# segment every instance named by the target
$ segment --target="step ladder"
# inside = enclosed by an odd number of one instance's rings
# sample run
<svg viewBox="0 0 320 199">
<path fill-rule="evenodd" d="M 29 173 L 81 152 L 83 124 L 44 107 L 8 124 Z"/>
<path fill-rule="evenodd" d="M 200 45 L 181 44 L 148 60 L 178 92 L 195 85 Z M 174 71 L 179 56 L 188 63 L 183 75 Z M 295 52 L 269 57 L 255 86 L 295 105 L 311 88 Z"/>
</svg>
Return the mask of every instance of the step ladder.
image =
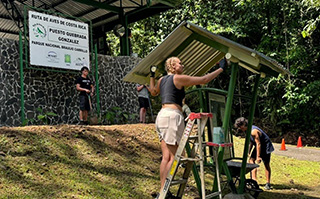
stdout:
<svg viewBox="0 0 320 199">
<path fill-rule="evenodd" d="M 214 153 L 213 159 L 215 163 L 216 167 L 216 176 L 219 176 L 217 179 L 218 181 L 218 191 L 210 194 L 206 196 L 205 190 L 204 171 L 204 152 L 205 146 L 213 146 L 216 148 L 222 145 L 212 143 L 208 144 L 203 142 L 203 134 L 208 118 L 212 118 L 212 113 L 190 113 L 187 119 L 188 119 L 185 129 L 178 148 L 173 161 L 171 168 L 168 173 L 163 187 L 158 195 L 157 199 L 165 199 L 170 187 L 174 185 L 180 185 L 177 194 L 177 198 L 182 198 L 190 173 L 195 162 L 199 162 L 200 166 L 201 195 L 201 199 L 207 199 L 212 198 L 219 195 L 219 198 L 222 199 L 221 187 L 219 178 L 220 176 L 219 167 L 217 159 L 217 152 Z M 182 154 L 186 145 L 190 140 L 193 140 L 193 146 L 190 154 L 188 158 L 183 157 Z M 181 163 L 186 163 L 183 174 L 181 179 L 174 179 L 178 169 Z M 192 130 L 195 122 L 197 119 L 198 131 L 196 136 L 190 136 Z"/>
<path fill-rule="evenodd" d="M 207 195 L 205 197 L 201 197 L 207 199 L 212 198 L 219 195 L 219 199 L 222 199 L 222 193 L 220 179 L 220 171 L 218 161 L 218 149 L 221 147 L 232 147 L 233 144 L 231 143 L 218 143 L 208 142 L 207 141 L 206 146 L 210 146 L 213 147 L 213 154 L 212 158 L 215 164 L 216 173 L 217 185 L 218 191 Z"/>
</svg>

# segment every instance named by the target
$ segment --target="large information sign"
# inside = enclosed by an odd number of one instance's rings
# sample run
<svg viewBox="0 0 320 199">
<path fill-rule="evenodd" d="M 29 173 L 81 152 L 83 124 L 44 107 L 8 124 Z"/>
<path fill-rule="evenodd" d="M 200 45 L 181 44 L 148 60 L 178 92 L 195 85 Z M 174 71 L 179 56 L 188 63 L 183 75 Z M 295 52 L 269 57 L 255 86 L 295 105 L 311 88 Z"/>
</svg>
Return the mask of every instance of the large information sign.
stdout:
<svg viewBox="0 0 320 199">
<path fill-rule="evenodd" d="M 29 11 L 29 34 L 30 56 L 30 63 L 33 65 L 45 66 L 65 69 L 80 70 L 84 66 L 89 67 L 89 37 L 88 24 L 76 21 L 32 11 Z"/>
</svg>

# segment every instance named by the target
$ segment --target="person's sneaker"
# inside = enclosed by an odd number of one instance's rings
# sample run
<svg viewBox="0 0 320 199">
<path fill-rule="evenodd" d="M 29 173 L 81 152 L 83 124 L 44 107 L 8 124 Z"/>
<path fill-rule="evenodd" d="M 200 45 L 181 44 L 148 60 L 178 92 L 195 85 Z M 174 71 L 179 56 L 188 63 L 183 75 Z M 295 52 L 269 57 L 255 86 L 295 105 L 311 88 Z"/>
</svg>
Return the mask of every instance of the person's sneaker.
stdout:
<svg viewBox="0 0 320 199">
<path fill-rule="evenodd" d="M 152 198 L 157 199 L 159 198 L 160 194 L 161 193 L 153 193 L 151 194 Z"/>
<path fill-rule="evenodd" d="M 175 196 L 169 191 L 168 192 L 165 198 L 166 199 L 179 199 L 179 197 Z"/>
<path fill-rule="evenodd" d="M 84 121 L 84 125 L 89 125 L 89 122 L 88 121 Z"/>
<path fill-rule="evenodd" d="M 265 190 L 271 190 L 271 186 L 270 183 L 266 183 L 266 185 L 264 187 Z"/>
<path fill-rule="evenodd" d="M 80 121 L 79 125 L 85 125 L 84 121 Z"/>
<path fill-rule="evenodd" d="M 166 196 L 165 199 L 171 199 L 173 195 L 172 194 L 170 191 L 168 191 Z"/>
<path fill-rule="evenodd" d="M 166 196 L 165 199 L 178 199 L 180 198 L 175 196 L 169 191 L 168 191 Z M 154 199 L 158 199 L 160 195 L 160 193 L 152 193 L 151 195 Z"/>
</svg>

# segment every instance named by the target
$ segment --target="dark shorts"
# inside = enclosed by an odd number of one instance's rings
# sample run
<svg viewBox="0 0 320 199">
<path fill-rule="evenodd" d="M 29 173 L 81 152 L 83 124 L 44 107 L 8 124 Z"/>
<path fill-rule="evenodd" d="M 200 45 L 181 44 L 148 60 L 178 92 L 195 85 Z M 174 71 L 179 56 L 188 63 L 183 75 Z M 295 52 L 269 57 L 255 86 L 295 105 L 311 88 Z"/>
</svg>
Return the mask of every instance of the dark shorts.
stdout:
<svg viewBox="0 0 320 199">
<path fill-rule="evenodd" d="M 264 164 L 269 163 L 270 163 L 271 157 L 271 153 L 267 154 L 266 153 L 262 153 L 260 154 L 262 161 L 263 159 Z M 251 158 L 256 159 L 256 148 L 254 148 L 251 154 Z"/>
<path fill-rule="evenodd" d="M 142 108 L 148 108 L 149 107 L 149 103 L 148 98 L 140 97 L 138 98 L 139 102 L 139 107 Z"/>
<path fill-rule="evenodd" d="M 89 100 L 87 95 L 79 95 L 80 106 L 80 110 L 83 110 L 81 111 L 85 110 L 90 111 L 90 109 Z"/>
</svg>

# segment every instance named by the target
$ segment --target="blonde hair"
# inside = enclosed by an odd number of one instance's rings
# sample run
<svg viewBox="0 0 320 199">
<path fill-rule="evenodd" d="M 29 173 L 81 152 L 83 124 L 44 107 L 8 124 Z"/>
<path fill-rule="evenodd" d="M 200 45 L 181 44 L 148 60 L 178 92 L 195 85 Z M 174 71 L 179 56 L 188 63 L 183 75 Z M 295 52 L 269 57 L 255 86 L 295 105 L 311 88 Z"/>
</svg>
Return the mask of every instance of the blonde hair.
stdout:
<svg viewBox="0 0 320 199">
<path fill-rule="evenodd" d="M 180 59 L 177 57 L 171 57 L 167 59 L 165 63 L 165 69 L 167 73 L 175 73 L 175 69 L 173 67 L 174 62 L 175 64 L 175 59 Z"/>
</svg>

